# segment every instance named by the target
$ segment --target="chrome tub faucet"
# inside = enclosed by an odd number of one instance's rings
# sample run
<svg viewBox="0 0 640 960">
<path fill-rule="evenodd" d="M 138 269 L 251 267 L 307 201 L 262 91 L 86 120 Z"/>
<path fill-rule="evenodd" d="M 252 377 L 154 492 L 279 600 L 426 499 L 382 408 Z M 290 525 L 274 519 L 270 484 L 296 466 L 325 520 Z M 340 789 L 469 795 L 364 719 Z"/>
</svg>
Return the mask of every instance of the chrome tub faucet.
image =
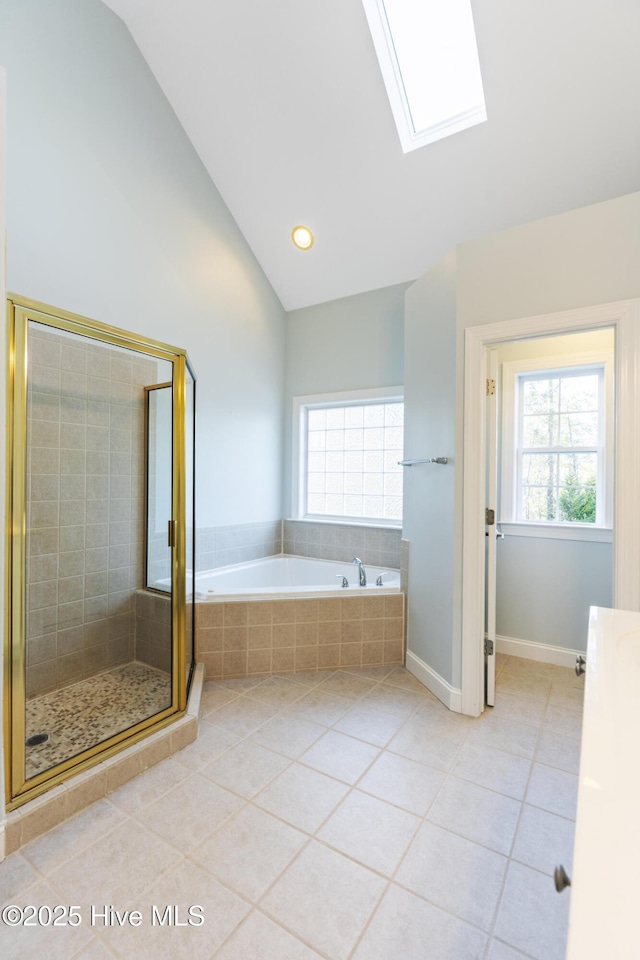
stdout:
<svg viewBox="0 0 640 960">
<path fill-rule="evenodd" d="M 359 585 L 364 588 L 367 584 L 366 574 L 364 565 L 361 559 L 357 557 L 354 557 L 351 563 L 358 564 L 359 570 Z"/>
</svg>

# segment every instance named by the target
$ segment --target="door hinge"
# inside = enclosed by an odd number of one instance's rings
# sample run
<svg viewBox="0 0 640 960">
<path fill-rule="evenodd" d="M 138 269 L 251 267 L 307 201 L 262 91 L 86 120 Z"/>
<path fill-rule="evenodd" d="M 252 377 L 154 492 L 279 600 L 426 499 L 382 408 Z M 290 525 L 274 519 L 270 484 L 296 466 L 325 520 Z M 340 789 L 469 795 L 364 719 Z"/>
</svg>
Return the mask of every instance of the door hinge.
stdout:
<svg viewBox="0 0 640 960">
<path fill-rule="evenodd" d="M 485 656 L 492 656 L 494 652 L 494 642 L 485 637 L 484 644 L 484 652 Z"/>
<path fill-rule="evenodd" d="M 485 525 L 495 525 L 495 510 L 491 508 L 485 508 Z"/>
<path fill-rule="evenodd" d="M 486 396 L 494 396 L 496 391 L 496 383 L 495 379 L 487 378 L 486 381 Z"/>
</svg>

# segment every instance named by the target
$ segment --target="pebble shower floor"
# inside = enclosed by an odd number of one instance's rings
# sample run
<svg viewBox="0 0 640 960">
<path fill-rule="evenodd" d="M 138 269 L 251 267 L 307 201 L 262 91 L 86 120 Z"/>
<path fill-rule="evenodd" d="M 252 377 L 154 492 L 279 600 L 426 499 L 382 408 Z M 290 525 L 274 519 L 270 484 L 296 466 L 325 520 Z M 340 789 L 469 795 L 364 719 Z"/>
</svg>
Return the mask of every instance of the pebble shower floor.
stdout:
<svg viewBox="0 0 640 960">
<path fill-rule="evenodd" d="M 48 734 L 48 739 L 40 745 L 26 748 L 26 777 L 31 777 L 107 739 L 167 707 L 171 702 L 171 678 L 169 674 L 142 663 L 134 662 L 117 667 L 26 702 L 26 739 L 42 732 Z"/>
<path fill-rule="evenodd" d="M 401 666 L 206 683 L 203 695 L 203 716 L 197 741 L 0 863 L 0 903 L 78 905 L 82 922 L 77 926 L 2 929 L 2 958 L 42 955 L 87 960 L 135 956 L 137 960 L 161 956 L 243 960 L 564 960 L 570 891 L 557 895 L 551 875 L 559 862 L 571 873 L 583 685 L 570 670 L 501 656 L 495 707 L 477 720 L 450 713 Z M 154 925 L 152 909 L 176 908 L 171 917 L 187 924 L 188 907 L 200 906 L 204 923 L 182 926 Z M 107 905 L 120 912 L 139 910 L 141 924 L 102 921 Z M 92 926 L 90 905 L 99 906 Z"/>
</svg>

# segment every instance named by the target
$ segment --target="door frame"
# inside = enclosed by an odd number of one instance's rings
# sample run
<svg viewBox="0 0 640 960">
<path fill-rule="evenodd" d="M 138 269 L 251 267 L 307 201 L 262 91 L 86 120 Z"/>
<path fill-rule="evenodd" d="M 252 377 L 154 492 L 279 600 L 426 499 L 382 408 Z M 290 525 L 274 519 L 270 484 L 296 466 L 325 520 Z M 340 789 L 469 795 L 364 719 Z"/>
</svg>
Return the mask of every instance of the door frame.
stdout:
<svg viewBox="0 0 640 960">
<path fill-rule="evenodd" d="M 640 483 L 640 365 L 640 298 L 466 328 L 464 347 L 463 460 L 462 573 L 462 650 L 461 705 L 463 714 L 478 717 L 484 708 L 485 533 L 484 516 L 486 489 L 485 471 L 472 466 L 484 463 L 486 436 L 486 416 L 484 400 L 485 349 L 501 342 L 611 327 L 615 330 L 615 376 L 613 594 L 614 607 L 636 611 L 640 610 L 640 499 L 637 494 Z"/>
</svg>

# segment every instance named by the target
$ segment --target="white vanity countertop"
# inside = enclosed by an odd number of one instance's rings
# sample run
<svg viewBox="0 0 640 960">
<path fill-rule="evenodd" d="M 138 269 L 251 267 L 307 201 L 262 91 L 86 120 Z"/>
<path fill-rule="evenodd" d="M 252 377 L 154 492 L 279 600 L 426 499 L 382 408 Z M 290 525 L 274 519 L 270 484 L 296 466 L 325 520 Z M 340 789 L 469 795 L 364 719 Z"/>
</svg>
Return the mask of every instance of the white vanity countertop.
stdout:
<svg viewBox="0 0 640 960">
<path fill-rule="evenodd" d="M 587 654 L 584 718 L 581 752 L 575 850 L 571 876 L 572 882 L 567 960 L 602 960 L 609 957 L 619 960 L 640 960 L 640 614 L 595 607 L 591 610 Z"/>
</svg>

